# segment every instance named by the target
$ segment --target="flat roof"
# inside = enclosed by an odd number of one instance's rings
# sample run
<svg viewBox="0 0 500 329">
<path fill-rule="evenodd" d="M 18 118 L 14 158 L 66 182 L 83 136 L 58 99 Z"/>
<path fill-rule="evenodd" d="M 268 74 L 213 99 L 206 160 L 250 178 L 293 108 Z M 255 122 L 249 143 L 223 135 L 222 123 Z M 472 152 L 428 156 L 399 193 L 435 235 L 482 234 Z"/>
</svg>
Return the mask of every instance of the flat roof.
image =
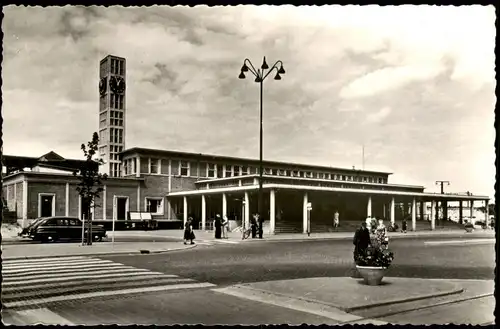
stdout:
<svg viewBox="0 0 500 329">
<path fill-rule="evenodd" d="M 208 154 L 189 152 L 143 148 L 139 147 L 136 147 L 127 149 L 119 153 L 123 156 L 135 153 L 141 154 L 142 153 L 154 154 L 160 156 L 170 156 L 185 157 L 209 159 L 220 161 L 246 162 L 247 163 L 258 164 L 260 160 L 255 159 Z M 314 169 L 319 170 L 335 170 L 352 173 L 358 173 L 391 175 L 392 173 L 387 172 L 356 169 L 352 169 L 336 167 L 297 163 L 276 161 L 263 160 L 263 166 L 287 166 L 287 168 L 293 167 Z"/>
</svg>

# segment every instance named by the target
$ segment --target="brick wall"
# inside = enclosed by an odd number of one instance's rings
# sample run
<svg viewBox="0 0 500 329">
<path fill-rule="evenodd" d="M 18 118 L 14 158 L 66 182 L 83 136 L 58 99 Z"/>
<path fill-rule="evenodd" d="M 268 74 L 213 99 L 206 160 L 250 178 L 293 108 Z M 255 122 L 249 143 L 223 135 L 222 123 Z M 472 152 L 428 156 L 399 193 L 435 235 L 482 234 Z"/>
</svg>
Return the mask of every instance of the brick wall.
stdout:
<svg viewBox="0 0 500 329">
<path fill-rule="evenodd" d="M 69 187 L 69 214 L 67 215 L 74 217 L 79 217 L 79 195 L 76 189 L 77 188 L 77 184 L 70 184 Z"/>
<path fill-rule="evenodd" d="M 106 212 L 106 220 L 112 220 L 113 216 L 113 202 L 114 196 L 128 196 L 129 200 L 129 211 L 137 211 L 137 186 L 127 186 L 115 185 L 107 184 Z M 99 218 L 95 217 L 95 219 L 103 219 Z M 143 202 L 141 199 L 141 203 Z"/>
<path fill-rule="evenodd" d="M 171 192 L 186 191 L 195 190 L 196 188 L 195 183 L 197 180 L 197 178 L 185 177 L 172 177 L 172 188 Z"/>
<path fill-rule="evenodd" d="M 55 182 L 51 184 L 46 183 L 32 182 L 28 182 L 28 213 L 27 215 L 30 219 L 38 217 L 38 199 L 39 193 L 55 193 L 55 216 L 65 216 L 65 193 L 66 187 L 65 183 L 57 183 Z"/>
</svg>

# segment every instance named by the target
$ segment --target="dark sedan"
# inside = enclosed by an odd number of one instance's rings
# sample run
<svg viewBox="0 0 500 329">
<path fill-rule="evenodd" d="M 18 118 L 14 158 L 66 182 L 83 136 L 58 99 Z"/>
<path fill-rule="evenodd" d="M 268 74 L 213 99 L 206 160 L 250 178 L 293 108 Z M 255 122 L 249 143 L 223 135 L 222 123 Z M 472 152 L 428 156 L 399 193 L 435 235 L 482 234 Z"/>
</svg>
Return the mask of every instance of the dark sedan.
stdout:
<svg viewBox="0 0 500 329">
<path fill-rule="evenodd" d="M 54 217 L 38 218 L 21 232 L 19 235 L 23 237 L 27 237 L 36 241 L 47 242 L 62 240 L 81 240 L 82 236 L 82 222 L 79 218 L 73 217 L 64 217 Z M 105 229 L 100 225 L 92 225 L 92 237 L 93 241 L 101 241 L 106 235 Z M 87 238 L 88 224 L 85 224 L 85 239 Z"/>
</svg>

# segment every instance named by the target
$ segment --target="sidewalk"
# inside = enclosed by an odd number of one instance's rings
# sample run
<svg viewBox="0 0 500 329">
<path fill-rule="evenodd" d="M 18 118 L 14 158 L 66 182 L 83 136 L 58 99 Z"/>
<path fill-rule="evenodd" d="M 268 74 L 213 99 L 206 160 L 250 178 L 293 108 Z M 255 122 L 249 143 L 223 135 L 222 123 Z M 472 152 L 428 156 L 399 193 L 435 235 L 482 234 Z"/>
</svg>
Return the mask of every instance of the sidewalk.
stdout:
<svg viewBox="0 0 500 329">
<path fill-rule="evenodd" d="M 301 279 L 261 282 L 235 285 L 228 287 L 212 289 L 217 292 L 273 305 L 280 306 L 327 317 L 342 323 L 360 324 L 364 323 L 385 324 L 381 321 L 372 319 L 391 313 L 427 308 L 431 305 L 441 305 L 467 299 L 493 295 L 494 289 L 494 280 L 417 279 L 411 278 L 384 277 L 382 285 L 376 286 L 369 286 L 364 284 L 362 279 L 358 279 L 346 277 L 322 277 Z"/>
<path fill-rule="evenodd" d="M 231 240 L 246 242 L 266 241 L 301 240 L 339 239 L 353 239 L 354 232 L 319 233 L 311 233 L 310 235 L 297 233 L 295 234 L 275 234 L 277 235 L 264 234 L 262 239 L 254 239 L 250 238 L 242 241 L 242 232 L 229 232 L 227 237 Z M 427 236 L 432 237 L 436 236 L 471 237 L 495 237 L 495 231 L 491 230 L 476 230 L 468 234 L 463 230 L 459 229 L 457 230 L 420 231 L 414 232 L 410 231 L 406 233 L 396 232 L 388 232 L 389 239 L 395 239 L 407 237 L 414 237 Z M 115 237 L 124 236 L 159 236 L 183 240 L 183 230 L 159 230 L 157 231 L 115 231 Z M 215 240 L 214 231 L 207 231 L 195 230 L 196 240 Z M 109 238 L 114 232 L 107 232 Z"/>
<path fill-rule="evenodd" d="M 88 246 L 82 246 L 81 243 L 68 243 L 46 244 L 42 245 L 38 244 L 2 245 L 2 259 L 29 259 L 51 257 L 84 256 L 115 255 L 124 254 L 159 253 L 193 248 L 197 245 L 185 245 L 175 242 L 142 242 L 138 243 L 122 242 L 115 242 L 114 244 L 110 242 L 98 242 Z"/>
</svg>

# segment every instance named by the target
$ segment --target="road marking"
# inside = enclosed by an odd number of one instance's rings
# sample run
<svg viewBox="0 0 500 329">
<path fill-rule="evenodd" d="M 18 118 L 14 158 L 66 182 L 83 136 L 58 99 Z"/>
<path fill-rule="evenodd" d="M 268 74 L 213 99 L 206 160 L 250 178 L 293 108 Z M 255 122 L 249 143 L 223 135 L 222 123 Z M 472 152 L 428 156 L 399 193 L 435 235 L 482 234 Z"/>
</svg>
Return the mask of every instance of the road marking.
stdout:
<svg viewBox="0 0 500 329">
<path fill-rule="evenodd" d="M 35 278 L 48 278 L 57 277 L 63 279 L 77 275 L 85 275 L 90 274 L 93 278 L 95 275 L 102 274 L 120 272 L 149 271 L 144 269 L 139 269 L 129 266 L 125 267 L 114 267 L 107 269 L 93 269 L 89 271 L 88 269 L 80 269 L 69 272 L 64 273 L 60 272 L 47 273 L 43 274 L 35 273 L 31 273 L 27 275 L 24 274 L 15 276 L 3 276 L 4 281 L 7 279 L 16 279 L 24 280 L 21 282 Z"/>
<path fill-rule="evenodd" d="M 174 290 L 214 287 L 216 285 L 209 283 L 193 283 L 189 284 L 182 284 L 161 286 L 136 288 L 110 291 L 102 291 L 70 295 L 49 297 L 48 298 L 32 299 L 13 302 L 3 302 L 3 307 L 10 308 L 26 306 L 31 306 L 48 303 L 79 299 L 85 299 L 98 297 L 113 296 L 151 292 L 156 292 Z"/>
<path fill-rule="evenodd" d="M 448 244 L 452 245 L 457 244 L 490 244 L 495 242 L 497 240 L 493 239 L 472 239 L 468 240 L 452 240 L 432 241 L 425 241 L 424 244 L 431 245 L 444 245 Z"/>
<path fill-rule="evenodd" d="M 73 280 L 84 279 L 91 277 L 96 278 L 117 277 L 128 276 L 135 276 L 140 275 L 147 276 L 156 274 L 160 274 L 162 273 L 149 272 L 151 271 L 138 269 L 134 272 L 128 273 L 120 273 L 108 274 L 96 275 L 92 274 L 91 276 L 87 275 L 80 275 L 68 277 L 61 278 L 61 277 L 41 279 L 28 280 L 14 281 L 7 281 L 2 282 L 2 286 L 10 286 L 18 284 L 38 283 L 47 282 L 58 282 L 69 279 Z M 163 274 L 167 277 L 176 277 L 172 275 L 169 275 Z"/>
<path fill-rule="evenodd" d="M 66 257 L 59 257 L 31 259 L 6 259 L 2 260 L 2 264 L 3 266 L 8 265 L 16 265 L 14 264 L 24 263 L 28 261 L 32 263 L 56 261 L 75 260 L 87 259 L 90 257 L 82 256 L 70 256 Z"/>
<path fill-rule="evenodd" d="M 241 242 L 226 240 L 217 240 L 213 242 L 217 243 L 221 243 L 234 244 L 238 244 Z"/>
<path fill-rule="evenodd" d="M 287 296 L 275 294 L 268 291 L 256 290 L 243 286 L 238 285 L 224 288 L 212 289 L 213 291 L 245 299 L 251 300 L 295 310 L 317 315 L 340 322 L 368 321 L 372 321 L 375 322 L 376 320 L 363 319 L 362 317 L 347 313 L 335 307 L 310 301 L 294 298 Z"/>
<path fill-rule="evenodd" d="M 76 268 L 54 269 L 46 269 L 40 270 L 32 269 L 28 269 L 20 271 L 13 271 L 5 273 L 2 273 L 3 277 L 22 276 L 28 276 L 34 274 L 41 274 L 64 273 L 70 273 L 75 271 L 79 271 L 88 272 L 103 269 L 119 268 L 123 266 L 119 264 L 107 264 L 103 265 L 95 265 Z M 129 266 L 124 266 L 127 267 Z"/>
<path fill-rule="evenodd" d="M 85 283 L 87 281 L 78 281 L 74 282 L 70 282 L 63 285 L 59 282 L 38 284 L 32 285 L 24 285 L 16 287 L 8 287 L 2 288 L 2 293 L 13 292 L 20 293 L 24 291 L 36 290 L 44 288 L 48 289 L 52 288 L 56 288 L 77 286 Z M 126 277 L 117 277 L 101 279 L 95 279 L 93 278 L 87 283 L 96 285 L 103 283 L 116 283 L 121 281 L 126 282 L 140 281 L 144 281 L 145 278 L 141 276 L 128 276 Z M 149 280 L 156 279 L 163 279 L 160 281 L 173 282 L 192 282 L 196 280 L 192 279 L 173 277 L 169 277 L 164 274 L 149 275 L 148 278 Z"/>
<path fill-rule="evenodd" d="M 2 270 L 2 275 L 9 274 L 18 274 L 35 272 L 37 273 L 50 271 L 52 273 L 60 271 L 69 270 L 77 270 L 82 268 L 109 267 L 119 266 L 123 266 L 122 264 L 110 262 L 108 263 L 102 263 L 96 263 L 76 264 L 68 265 L 55 265 L 51 267 L 46 267 L 44 266 L 38 267 L 35 265 L 28 267 L 17 269 L 8 269 Z"/>
<path fill-rule="evenodd" d="M 23 321 L 23 325 L 35 325 L 39 324 L 46 325 L 75 325 L 65 318 L 57 314 L 46 308 L 41 308 L 39 309 L 33 309 L 21 311 L 17 311 L 15 315 L 17 319 Z M 21 317 L 21 319 L 18 318 Z"/>
<path fill-rule="evenodd" d="M 66 263 L 57 263 L 57 262 L 42 264 L 32 264 L 26 263 L 22 265 L 10 266 L 6 266 L 2 268 L 2 271 L 29 269 L 35 268 L 39 269 L 44 268 L 60 268 L 75 267 L 79 267 L 83 265 L 100 263 L 98 264 L 110 264 L 115 262 L 108 260 L 96 260 L 90 259 L 88 260 L 84 260 L 76 262 Z"/>
</svg>

